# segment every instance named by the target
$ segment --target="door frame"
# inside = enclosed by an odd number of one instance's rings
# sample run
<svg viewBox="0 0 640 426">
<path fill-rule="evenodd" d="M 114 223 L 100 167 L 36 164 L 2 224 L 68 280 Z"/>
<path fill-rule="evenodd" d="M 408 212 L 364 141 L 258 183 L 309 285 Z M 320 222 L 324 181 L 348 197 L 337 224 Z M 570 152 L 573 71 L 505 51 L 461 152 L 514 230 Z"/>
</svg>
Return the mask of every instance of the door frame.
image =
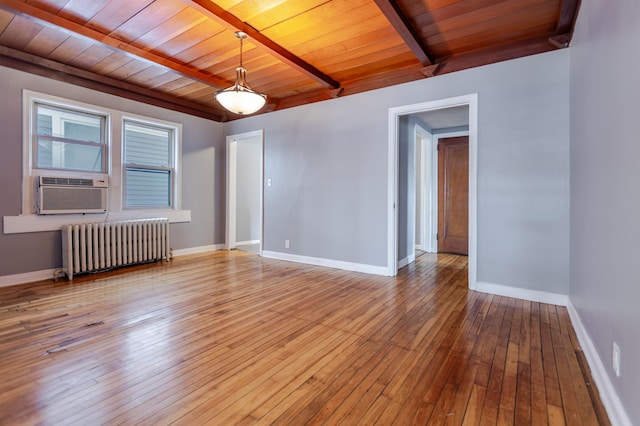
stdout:
<svg viewBox="0 0 640 426">
<path fill-rule="evenodd" d="M 226 136 L 226 208 L 225 231 L 225 249 L 230 250 L 236 247 L 236 195 L 237 173 L 237 143 L 245 139 L 260 138 L 260 175 L 259 201 L 260 233 L 259 254 L 261 257 L 264 244 L 264 138 L 264 129 L 260 130 Z"/>
<path fill-rule="evenodd" d="M 470 289 L 475 289 L 477 284 L 477 173 L 478 93 L 396 107 L 389 108 L 388 115 L 388 191 L 387 224 L 387 275 L 396 276 L 398 272 L 398 242 L 397 238 L 398 232 L 398 193 L 399 169 L 398 165 L 399 143 L 398 139 L 399 121 L 400 116 L 429 111 L 467 105 L 469 109 L 469 230 L 468 283 Z"/>
<path fill-rule="evenodd" d="M 431 160 L 432 152 L 432 144 L 433 134 L 419 124 L 414 125 L 414 136 L 416 140 L 420 139 L 420 158 L 415 155 L 416 164 L 419 164 L 420 200 L 420 216 L 416 218 L 416 222 L 420 221 L 420 250 L 428 252 L 432 252 L 431 234 L 432 234 L 431 223 L 433 213 L 431 207 L 431 200 L 432 164 Z M 416 243 L 416 249 L 418 248 Z"/>
</svg>

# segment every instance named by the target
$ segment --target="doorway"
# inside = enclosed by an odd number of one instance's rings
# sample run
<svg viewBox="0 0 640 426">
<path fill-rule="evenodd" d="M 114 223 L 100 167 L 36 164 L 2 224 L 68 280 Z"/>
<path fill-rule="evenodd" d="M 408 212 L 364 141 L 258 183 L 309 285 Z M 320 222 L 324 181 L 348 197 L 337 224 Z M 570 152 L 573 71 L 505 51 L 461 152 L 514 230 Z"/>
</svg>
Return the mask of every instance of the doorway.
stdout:
<svg viewBox="0 0 640 426">
<path fill-rule="evenodd" d="M 415 141 L 416 185 L 415 204 L 416 208 L 415 219 L 415 243 L 416 257 L 422 252 L 433 253 L 438 253 L 438 182 L 438 141 L 447 138 L 468 137 L 469 131 L 468 119 L 469 113 L 467 105 L 463 107 L 449 108 L 415 114 Z"/>
<path fill-rule="evenodd" d="M 226 248 L 230 250 L 236 248 L 261 255 L 263 243 L 263 130 L 227 136 L 227 187 L 226 220 Z"/>
<path fill-rule="evenodd" d="M 388 176 L 388 224 L 387 228 L 388 242 L 388 275 L 393 276 L 397 275 L 399 264 L 399 238 L 406 238 L 405 234 L 413 238 L 416 232 L 408 233 L 405 226 L 400 233 L 399 227 L 401 220 L 399 212 L 403 211 L 402 220 L 406 220 L 407 211 L 411 214 L 410 210 L 414 206 L 408 206 L 406 200 L 412 198 L 399 190 L 403 177 L 400 173 L 403 167 L 402 161 L 407 161 L 401 156 L 405 153 L 400 151 L 400 132 L 402 128 L 400 124 L 405 116 L 431 111 L 440 111 L 465 105 L 468 116 L 468 132 L 469 144 L 468 153 L 469 157 L 468 184 L 468 224 L 469 288 L 475 289 L 476 285 L 477 265 L 477 93 L 458 97 L 392 108 L 389 109 L 389 153 Z M 403 243 L 402 249 L 407 250 Z"/>
</svg>

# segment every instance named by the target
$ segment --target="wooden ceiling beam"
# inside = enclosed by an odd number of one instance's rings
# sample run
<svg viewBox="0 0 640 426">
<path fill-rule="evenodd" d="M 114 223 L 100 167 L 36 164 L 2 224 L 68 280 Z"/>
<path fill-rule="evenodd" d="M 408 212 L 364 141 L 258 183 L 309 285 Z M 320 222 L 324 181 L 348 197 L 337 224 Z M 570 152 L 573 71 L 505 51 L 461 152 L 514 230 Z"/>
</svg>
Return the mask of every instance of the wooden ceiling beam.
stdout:
<svg viewBox="0 0 640 426">
<path fill-rule="evenodd" d="M 561 9 L 557 27 L 556 32 L 557 35 L 571 33 L 573 29 L 577 15 L 580 3 L 580 0 L 562 0 L 561 5 Z"/>
<path fill-rule="evenodd" d="M 97 74 L 88 71 L 23 52 L 4 46 L 0 46 L 0 65 L 64 82 L 156 106 L 219 122 L 224 121 L 224 112 L 216 110 L 208 106 L 189 101 L 156 91 Z"/>
<path fill-rule="evenodd" d="M 561 4 L 561 8 L 555 35 L 549 38 L 549 42 L 554 46 L 558 48 L 565 48 L 569 46 L 571 41 L 576 20 L 580 4 L 580 0 L 562 0 Z"/>
<path fill-rule="evenodd" d="M 431 55 L 421 39 L 395 0 L 374 0 L 377 5 L 397 32 L 405 42 L 410 49 L 424 67 L 435 64 L 435 58 Z"/>
<path fill-rule="evenodd" d="M 340 83 L 297 56 L 292 53 L 265 36 L 249 24 L 241 20 L 213 2 L 209 0 L 181 0 L 186 4 L 194 8 L 224 26 L 234 31 L 238 30 L 246 33 L 251 39 L 252 43 L 265 50 L 283 62 L 303 73 L 326 88 L 333 89 L 339 89 Z"/>
<path fill-rule="evenodd" d="M 192 67 L 174 61 L 170 59 L 139 48 L 98 31 L 51 13 L 39 8 L 18 0 L 1 0 L 0 8 L 7 11 L 38 23 L 44 26 L 66 32 L 72 35 L 80 37 L 107 47 L 115 51 L 119 51 L 130 57 L 150 63 L 178 73 L 184 76 L 218 88 L 229 87 L 234 83 L 213 75 L 203 73 Z"/>
</svg>

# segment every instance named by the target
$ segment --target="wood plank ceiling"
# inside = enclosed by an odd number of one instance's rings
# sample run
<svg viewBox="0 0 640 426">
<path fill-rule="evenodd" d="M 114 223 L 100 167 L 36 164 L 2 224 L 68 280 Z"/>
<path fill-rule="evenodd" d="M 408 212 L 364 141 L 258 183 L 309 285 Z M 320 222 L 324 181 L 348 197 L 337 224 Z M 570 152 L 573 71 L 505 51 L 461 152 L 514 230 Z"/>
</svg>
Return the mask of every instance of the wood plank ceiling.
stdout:
<svg viewBox="0 0 640 426">
<path fill-rule="evenodd" d="M 215 0 L 0 0 L 0 64 L 94 89 L 218 121 L 232 120 L 239 117 L 224 110 L 214 99 L 214 92 L 232 84 L 239 61 L 239 42 L 232 34 L 239 29 L 248 34 L 243 56 L 249 86 L 268 95 L 268 103 L 261 113 L 352 94 L 568 46 L 580 0 Z"/>
</svg>

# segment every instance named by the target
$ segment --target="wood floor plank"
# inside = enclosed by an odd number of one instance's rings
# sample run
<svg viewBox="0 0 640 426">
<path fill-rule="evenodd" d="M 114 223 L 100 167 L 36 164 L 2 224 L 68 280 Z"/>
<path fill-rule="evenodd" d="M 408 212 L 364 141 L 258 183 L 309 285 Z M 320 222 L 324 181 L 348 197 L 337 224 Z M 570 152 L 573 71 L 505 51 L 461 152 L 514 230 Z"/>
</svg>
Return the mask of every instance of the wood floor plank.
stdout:
<svg viewBox="0 0 640 426">
<path fill-rule="evenodd" d="M 609 424 L 565 308 L 468 291 L 467 257 L 443 254 L 424 254 L 394 277 L 383 277 L 267 259 L 234 250 L 179 257 L 169 262 L 137 266 L 94 275 L 80 275 L 72 282 L 42 281 L 0 289 L 0 424 L 405 424 Z"/>
<path fill-rule="evenodd" d="M 552 328 L 551 333 L 554 352 L 554 358 L 557 366 L 558 380 L 562 397 L 562 404 L 565 421 L 567 425 L 578 425 L 582 424 L 576 395 L 574 391 L 570 373 L 563 340 L 559 328 Z"/>
<path fill-rule="evenodd" d="M 477 338 L 480 334 L 481 326 L 484 322 L 491 303 L 491 297 L 486 297 L 478 300 L 473 308 L 469 311 L 470 315 L 469 320 L 475 317 L 463 350 L 458 352 L 458 360 L 459 364 L 454 367 L 449 375 L 448 382 L 454 384 L 456 389 L 453 402 L 446 417 L 447 424 L 454 424 L 458 425 L 463 424 L 472 396 L 475 382 L 480 365 L 481 357 L 484 346 L 484 342 Z M 479 396 L 477 391 L 475 395 L 476 401 Z M 484 390 L 480 396 L 484 397 Z M 471 401 L 471 406 L 475 403 Z"/>
<path fill-rule="evenodd" d="M 540 425 L 544 425 L 548 424 L 549 419 L 547 411 L 547 401 L 545 387 L 545 373 L 539 373 L 544 371 L 544 367 L 542 347 L 540 307 L 540 303 L 532 303 L 531 322 L 531 342 L 530 346 L 531 352 L 531 373 L 530 377 L 531 387 L 531 424 Z"/>
<path fill-rule="evenodd" d="M 516 424 L 531 424 L 531 393 L 532 389 L 531 378 L 531 302 L 525 301 L 522 304 L 522 317 L 520 331 L 520 342 L 518 352 L 517 379 L 516 392 L 516 400 L 514 420 Z"/>
<path fill-rule="evenodd" d="M 472 389 L 468 403 L 465 411 L 463 420 L 461 425 L 468 426 L 474 426 L 480 424 L 481 415 L 485 397 L 486 391 L 485 387 L 474 383 Z"/>
<path fill-rule="evenodd" d="M 506 330 L 510 329 L 511 323 L 513 316 L 513 303 L 500 296 L 496 301 L 502 305 L 500 315 L 501 319 L 499 331 L 496 338 L 496 343 L 494 347 L 490 349 L 490 353 L 493 355 L 491 368 L 480 421 L 481 425 L 492 425 L 497 423 L 504 377 L 505 365 L 507 355 L 508 335 L 505 336 Z"/>
</svg>

